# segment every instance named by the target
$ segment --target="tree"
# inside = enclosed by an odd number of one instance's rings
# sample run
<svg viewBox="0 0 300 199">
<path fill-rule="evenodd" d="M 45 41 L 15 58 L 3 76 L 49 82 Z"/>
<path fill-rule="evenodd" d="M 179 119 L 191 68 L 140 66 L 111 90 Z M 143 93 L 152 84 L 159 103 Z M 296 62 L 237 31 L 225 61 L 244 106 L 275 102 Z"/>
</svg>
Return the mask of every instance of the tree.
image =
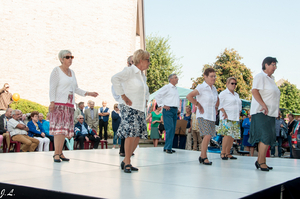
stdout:
<svg viewBox="0 0 300 199">
<path fill-rule="evenodd" d="M 286 112 L 299 113 L 300 111 L 300 100 L 299 102 L 300 97 L 300 93 L 299 89 L 297 89 L 296 85 L 289 83 L 291 82 L 285 81 L 279 86 L 280 93 L 281 91 L 280 100 L 280 108 L 286 109 L 285 114 Z"/>
<path fill-rule="evenodd" d="M 149 87 L 149 92 L 152 93 L 159 89 L 163 86 L 168 83 L 168 76 L 173 73 L 176 73 L 178 76 L 183 72 L 181 71 L 182 65 L 178 63 L 179 59 L 174 56 L 171 51 L 171 48 L 169 44 L 169 38 L 170 37 L 166 38 L 151 35 L 146 37 L 146 49 L 150 54 L 150 60 L 151 64 L 148 70 L 147 71 L 147 83 Z"/>
<path fill-rule="evenodd" d="M 226 89 L 226 82 L 227 78 L 231 77 L 235 77 L 237 79 L 237 83 L 236 92 L 239 94 L 240 98 L 250 100 L 251 98 L 251 93 L 250 91 L 252 87 L 252 82 L 253 78 L 251 70 L 239 61 L 243 58 L 233 49 L 225 49 L 223 53 L 216 57 L 216 62 L 212 64 L 205 64 L 202 70 L 203 73 L 206 68 L 210 67 L 214 68 L 216 72 L 216 79 L 215 86 L 219 93 Z M 195 80 L 192 79 L 193 81 L 192 89 L 196 88 L 197 85 L 203 83 L 204 79 L 203 75 Z"/>
</svg>

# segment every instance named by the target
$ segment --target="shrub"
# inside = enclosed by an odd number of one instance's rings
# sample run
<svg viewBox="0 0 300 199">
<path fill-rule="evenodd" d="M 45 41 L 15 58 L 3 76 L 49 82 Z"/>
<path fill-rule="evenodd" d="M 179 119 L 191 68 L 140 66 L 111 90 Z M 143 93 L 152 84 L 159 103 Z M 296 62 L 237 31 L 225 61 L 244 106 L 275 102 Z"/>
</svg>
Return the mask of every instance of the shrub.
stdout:
<svg viewBox="0 0 300 199">
<path fill-rule="evenodd" d="M 48 107 L 42 105 L 35 102 L 33 102 L 29 100 L 24 99 L 20 99 L 20 100 L 11 104 L 10 103 L 10 108 L 14 109 L 18 109 L 22 111 L 23 114 L 30 113 L 33 111 L 38 111 L 39 113 L 43 113 L 44 117 L 45 118 L 48 112 Z"/>
</svg>

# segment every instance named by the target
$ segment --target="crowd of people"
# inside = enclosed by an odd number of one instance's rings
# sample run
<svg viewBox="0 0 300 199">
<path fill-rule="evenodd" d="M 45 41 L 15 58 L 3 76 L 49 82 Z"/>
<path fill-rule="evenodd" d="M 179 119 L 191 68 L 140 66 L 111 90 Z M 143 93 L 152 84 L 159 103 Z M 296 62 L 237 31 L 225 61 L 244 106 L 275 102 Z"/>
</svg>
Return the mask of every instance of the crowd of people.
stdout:
<svg viewBox="0 0 300 199">
<path fill-rule="evenodd" d="M 89 101 L 86 108 L 83 102 L 78 103 L 78 109 L 74 109 L 74 95 L 98 97 L 98 93 L 85 91 L 79 88 L 77 82 L 74 71 L 70 69 L 74 57 L 69 50 L 61 50 L 58 55 L 61 65 L 54 68 L 50 76 L 50 88 L 49 93 L 50 99 L 49 112 L 45 121 L 42 115 L 35 111 L 30 114 L 30 120 L 27 125 L 20 110 L 6 109 L 5 113 L 0 122 L 2 135 L 1 139 L 11 139 L 22 143 L 22 151 L 48 151 L 50 142 L 54 142 L 54 153 L 53 158 L 54 162 L 69 161 L 62 152 L 64 144 L 72 151 L 74 144 L 74 139 L 78 141 L 81 149 L 85 141 L 92 141 L 96 149 L 101 139 L 107 140 L 107 131 L 109 116 L 111 115 L 114 134 L 113 146 L 120 145 L 120 155 L 125 157 L 121 163 L 121 167 L 127 174 L 139 169 L 131 165 L 131 159 L 140 139 L 148 139 L 147 122 L 151 122 L 151 138 L 155 147 L 163 132 L 165 132 L 165 143 L 163 151 L 169 154 L 175 153 L 173 142 L 178 119 L 179 97 L 176 85 L 179 79 L 176 74 L 171 74 L 168 78 L 169 83 L 161 88 L 155 97 L 158 106 L 146 117 L 146 108 L 149 97 L 149 90 L 144 72 L 150 66 L 150 53 L 141 49 L 136 51 L 127 60 L 128 66 L 111 78 L 112 86 L 112 93 L 118 104 L 114 104 L 114 109 L 111 113 L 105 100 L 97 111 L 93 101 Z M 214 68 L 206 68 L 203 75 L 204 81 L 185 97 L 196 106 L 196 111 L 192 113 L 190 105 L 186 107 L 186 112 L 183 116 L 183 120 L 187 120 L 184 143 L 185 149 L 202 151 L 199 157 L 200 164 L 213 165 L 208 159 L 207 152 L 211 137 L 216 135 L 215 122 L 219 111 L 219 134 L 223 135 L 222 148 L 220 156 L 222 160 L 234 160 L 238 158 L 229 153 L 234 141 L 243 137 L 243 144 L 252 156 L 254 144 L 258 144 L 258 156 L 255 166 L 262 171 L 268 171 L 274 169 L 266 164 L 266 153 L 270 145 L 273 152 L 276 141 L 280 144 L 281 129 L 288 129 L 287 139 L 291 140 L 290 136 L 294 130 L 295 122 L 292 114 L 288 125 L 279 117 L 279 106 L 280 92 L 274 81 L 273 74 L 276 69 L 277 58 L 268 57 L 263 60 L 262 67 L 262 72 L 255 76 L 253 82 L 250 114 L 240 122 L 240 116 L 242 105 L 239 96 L 236 91 L 238 80 L 234 77 L 229 77 L 226 82 L 226 89 L 219 94 L 215 86 L 216 74 Z M 1 92 L 6 92 L 0 104 L 0 109 L 5 100 L 9 101 L 11 97 L 8 93 L 9 85 L 5 84 Z M 99 129 L 99 135 L 95 132 Z M 102 133 L 104 128 L 104 137 Z"/>
</svg>

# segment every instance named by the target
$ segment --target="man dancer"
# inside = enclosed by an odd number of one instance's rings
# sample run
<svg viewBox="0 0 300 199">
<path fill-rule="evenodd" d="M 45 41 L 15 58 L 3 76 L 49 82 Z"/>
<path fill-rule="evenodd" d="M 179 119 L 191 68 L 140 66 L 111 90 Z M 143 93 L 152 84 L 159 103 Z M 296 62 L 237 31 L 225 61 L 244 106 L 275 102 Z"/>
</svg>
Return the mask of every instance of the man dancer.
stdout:
<svg viewBox="0 0 300 199">
<path fill-rule="evenodd" d="M 166 153 L 171 154 L 175 152 L 176 151 L 172 150 L 173 140 L 175 134 L 175 130 L 177 121 L 177 114 L 179 106 L 179 96 L 176 85 L 178 82 L 178 78 L 176 74 L 172 74 L 168 77 L 169 83 L 161 88 L 158 92 L 155 98 L 157 103 L 159 107 L 163 107 L 163 117 L 164 125 L 166 132 L 166 139 L 165 143 L 164 150 Z"/>
</svg>

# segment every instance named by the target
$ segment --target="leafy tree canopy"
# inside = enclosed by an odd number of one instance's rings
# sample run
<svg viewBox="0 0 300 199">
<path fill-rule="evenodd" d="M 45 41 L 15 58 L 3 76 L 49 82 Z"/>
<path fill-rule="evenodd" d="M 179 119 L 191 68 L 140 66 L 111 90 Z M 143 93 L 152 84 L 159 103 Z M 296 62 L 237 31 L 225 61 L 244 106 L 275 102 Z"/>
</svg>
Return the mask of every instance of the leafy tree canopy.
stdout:
<svg viewBox="0 0 300 199">
<path fill-rule="evenodd" d="M 286 109 L 288 110 L 284 112 L 286 113 L 288 112 L 295 113 L 300 113 L 300 100 L 299 102 L 300 97 L 300 93 L 299 89 L 297 89 L 296 85 L 289 83 L 291 82 L 285 81 L 279 86 L 280 93 L 281 91 L 280 100 L 280 108 Z"/>
<path fill-rule="evenodd" d="M 227 78 L 231 77 L 235 77 L 237 80 L 237 84 L 236 91 L 239 95 L 241 99 L 245 99 L 250 100 L 251 98 L 251 91 L 253 78 L 251 70 L 241 63 L 242 57 L 233 49 L 225 49 L 223 53 L 216 57 L 216 61 L 211 64 L 205 64 L 202 70 L 203 73 L 206 68 L 210 67 L 214 68 L 216 72 L 216 79 L 215 86 L 219 93 L 226 89 L 226 82 Z M 203 75 L 195 79 L 196 80 L 192 79 L 193 81 L 192 89 L 196 88 L 197 85 L 203 83 L 204 79 Z"/>
<path fill-rule="evenodd" d="M 147 83 L 149 87 L 149 92 L 152 93 L 159 89 L 163 86 L 168 83 L 168 76 L 173 73 L 176 73 L 179 77 L 182 72 L 181 70 L 182 66 L 179 62 L 178 64 L 179 59 L 175 57 L 176 56 L 172 54 L 170 45 L 169 44 L 169 36 L 168 38 L 160 37 L 156 35 L 151 35 L 146 37 L 146 49 L 150 54 L 150 60 L 151 64 L 148 70 L 147 71 Z"/>
</svg>

